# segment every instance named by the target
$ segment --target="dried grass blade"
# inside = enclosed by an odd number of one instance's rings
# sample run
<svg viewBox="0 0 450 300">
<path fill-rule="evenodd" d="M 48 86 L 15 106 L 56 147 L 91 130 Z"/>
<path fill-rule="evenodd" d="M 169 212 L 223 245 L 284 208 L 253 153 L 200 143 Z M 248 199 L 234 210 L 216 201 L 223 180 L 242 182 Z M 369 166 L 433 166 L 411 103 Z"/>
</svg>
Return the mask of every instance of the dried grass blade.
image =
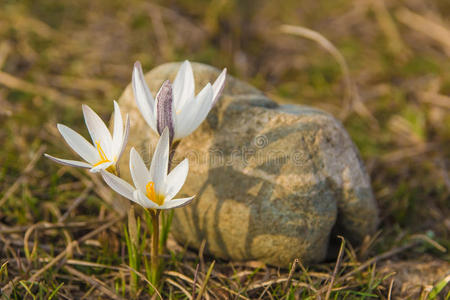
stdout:
<svg viewBox="0 0 450 300">
<path fill-rule="evenodd" d="M 202 296 L 206 289 L 206 285 L 207 285 L 209 279 L 215 264 L 215 261 L 213 261 L 210 266 L 206 274 L 205 279 L 204 279 L 198 295 L 197 294 L 196 300 L 200 300 L 202 297 Z"/>
</svg>

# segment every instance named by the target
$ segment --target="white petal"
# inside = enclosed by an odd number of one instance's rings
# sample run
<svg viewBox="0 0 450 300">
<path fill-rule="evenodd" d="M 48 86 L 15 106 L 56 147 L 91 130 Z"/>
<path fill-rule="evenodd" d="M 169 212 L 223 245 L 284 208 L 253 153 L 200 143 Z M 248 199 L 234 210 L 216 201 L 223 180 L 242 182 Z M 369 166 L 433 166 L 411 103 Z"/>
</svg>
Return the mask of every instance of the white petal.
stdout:
<svg viewBox="0 0 450 300">
<path fill-rule="evenodd" d="M 120 159 L 126 147 L 129 135 L 130 124 L 130 120 L 128 114 L 126 116 L 126 120 L 125 131 L 121 145 L 121 147 L 117 155 L 116 161 L 117 163 Z"/>
<path fill-rule="evenodd" d="M 190 122 L 191 124 L 190 115 L 195 117 L 196 113 L 200 108 L 199 103 L 195 101 L 195 97 L 190 99 L 189 99 L 184 103 L 183 107 L 179 108 L 174 115 L 174 121 L 173 119 L 174 127 L 174 136 L 173 140 L 178 140 L 187 136 L 190 132 L 188 134 L 189 126 Z"/>
<path fill-rule="evenodd" d="M 118 193 L 124 197 L 129 199 L 130 200 L 134 201 L 133 197 L 133 193 L 135 189 L 128 183 L 122 179 L 110 173 L 105 171 L 101 171 L 101 174 L 104 180 L 108 185 L 111 188 Z"/>
<path fill-rule="evenodd" d="M 212 107 L 212 103 L 214 99 L 213 96 L 214 93 L 211 85 L 208 83 L 197 96 L 195 100 L 195 101 L 199 103 L 200 109 L 199 108 L 195 117 L 190 116 L 192 119 L 190 131 L 194 131 L 206 118 Z"/>
<path fill-rule="evenodd" d="M 109 160 L 112 160 L 112 138 L 110 133 L 107 127 L 101 118 L 87 105 L 83 104 L 82 107 L 83 112 L 86 125 L 91 136 L 93 141 L 94 145 L 100 144 L 102 148 Z"/>
<path fill-rule="evenodd" d="M 184 159 L 181 163 L 176 166 L 169 174 L 166 181 L 166 192 L 167 190 L 165 201 L 170 201 L 179 192 L 181 188 L 184 184 L 188 173 L 189 168 L 188 159 Z"/>
<path fill-rule="evenodd" d="M 115 163 L 111 161 L 107 161 L 107 162 L 102 163 L 96 166 L 91 168 L 89 172 L 96 173 L 102 170 L 106 170 L 109 167 Z"/>
<path fill-rule="evenodd" d="M 155 187 L 155 192 L 161 194 L 165 195 L 165 186 L 167 175 L 168 168 L 169 148 L 169 129 L 165 127 L 156 147 L 155 153 L 153 155 L 150 170 L 150 176 L 152 182 L 153 180 Z"/>
<path fill-rule="evenodd" d="M 133 201 L 134 201 L 142 206 L 146 208 L 159 208 L 159 206 L 155 203 L 146 197 L 140 190 L 136 190 L 133 195 L 134 197 Z"/>
<path fill-rule="evenodd" d="M 66 126 L 61 124 L 57 124 L 57 128 L 69 146 L 85 160 L 91 164 L 94 164 L 99 161 L 99 155 L 97 151 L 86 139 L 76 132 L 70 128 Z"/>
<path fill-rule="evenodd" d="M 175 110 L 183 106 L 186 100 L 190 99 L 194 97 L 195 90 L 195 86 L 194 77 L 192 69 L 190 62 L 186 60 L 184 61 L 179 70 L 174 81 L 173 86 L 174 104 Z"/>
<path fill-rule="evenodd" d="M 213 98 L 213 91 L 211 85 L 208 83 L 202 90 L 194 100 L 187 103 L 185 105 L 176 117 L 177 121 L 175 131 L 175 135 L 174 140 L 180 139 L 186 137 L 191 133 L 204 121 L 208 114 L 211 109 Z"/>
<path fill-rule="evenodd" d="M 114 127 L 113 136 L 114 152 L 117 157 L 118 155 L 122 149 L 123 141 L 123 133 L 124 135 L 123 128 L 123 121 L 119 105 L 115 100 L 114 103 Z"/>
<path fill-rule="evenodd" d="M 90 164 L 83 162 L 71 160 L 69 160 L 57 158 L 47 154 L 44 154 L 44 156 L 58 163 L 69 166 L 86 168 L 90 168 L 92 167 Z"/>
<path fill-rule="evenodd" d="M 156 132 L 156 124 L 154 103 L 154 99 L 149 89 L 145 80 L 141 65 L 139 62 L 136 62 L 134 66 L 132 78 L 132 83 L 133 91 L 136 103 L 142 115 L 146 121 L 149 126 Z"/>
<path fill-rule="evenodd" d="M 225 67 L 221 73 L 213 84 L 212 86 L 214 94 L 213 97 L 213 105 L 214 105 L 220 96 L 221 93 L 224 87 L 226 76 L 227 70 Z"/>
<path fill-rule="evenodd" d="M 192 196 L 192 197 L 185 198 L 173 199 L 169 201 L 165 201 L 163 205 L 158 208 L 160 209 L 170 209 L 180 207 L 182 207 L 189 204 L 194 198 L 196 196 Z"/>
<path fill-rule="evenodd" d="M 141 194 L 143 193 L 138 190 L 135 190 L 133 194 L 133 198 L 132 201 L 133 201 L 142 206 L 142 207 L 146 207 L 147 206 L 147 202 L 144 195 Z"/>
<path fill-rule="evenodd" d="M 147 184 L 150 180 L 150 175 L 148 170 L 143 160 L 134 147 L 133 147 L 130 152 L 130 172 L 132 176 L 133 182 L 137 189 L 144 191 L 146 191 L 146 186 Z"/>
</svg>

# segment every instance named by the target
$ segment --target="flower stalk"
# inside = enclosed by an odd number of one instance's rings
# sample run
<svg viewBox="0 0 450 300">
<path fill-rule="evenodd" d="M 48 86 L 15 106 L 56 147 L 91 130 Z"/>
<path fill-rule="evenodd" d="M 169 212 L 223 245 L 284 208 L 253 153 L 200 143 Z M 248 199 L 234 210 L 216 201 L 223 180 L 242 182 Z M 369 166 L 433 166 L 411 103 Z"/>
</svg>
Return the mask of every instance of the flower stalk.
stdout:
<svg viewBox="0 0 450 300">
<path fill-rule="evenodd" d="M 151 259 L 151 274 L 153 283 L 155 284 L 159 282 L 159 274 L 160 276 L 159 267 L 159 225 L 160 213 L 161 211 L 157 209 L 151 209 L 150 212 L 152 219 L 152 236 Z"/>
<path fill-rule="evenodd" d="M 148 209 L 149 214 L 150 213 L 152 221 L 152 230 L 151 253 L 151 275 L 152 283 L 157 284 L 160 278 L 160 266 L 159 255 L 164 251 L 167 238 L 167 234 L 162 233 L 165 236 L 160 236 L 160 221 L 161 209 Z M 177 148 L 179 144 L 179 141 L 174 141 L 169 147 L 168 172 L 169 174 L 170 172 L 174 155 Z M 171 225 L 163 222 L 162 227 Z"/>
<path fill-rule="evenodd" d="M 180 141 L 178 140 L 172 143 L 169 148 L 169 154 L 168 167 L 168 171 L 169 173 L 172 167 L 173 159 L 176 151 L 180 143 Z"/>
<path fill-rule="evenodd" d="M 139 268 L 139 231 L 135 216 L 134 207 L 130 206 L 128 213 L 128 227 L 125 231 L 125 233 L 127 244 L 129 256 L 129 263 L 132 268 L 137 269 Z M 131 278 L 130 279 L 131 290 L 133 294 L 137 294 L 138 282 L 138 277 L 136 273 L 132 272 L 130 274 Z"/>
</svg>

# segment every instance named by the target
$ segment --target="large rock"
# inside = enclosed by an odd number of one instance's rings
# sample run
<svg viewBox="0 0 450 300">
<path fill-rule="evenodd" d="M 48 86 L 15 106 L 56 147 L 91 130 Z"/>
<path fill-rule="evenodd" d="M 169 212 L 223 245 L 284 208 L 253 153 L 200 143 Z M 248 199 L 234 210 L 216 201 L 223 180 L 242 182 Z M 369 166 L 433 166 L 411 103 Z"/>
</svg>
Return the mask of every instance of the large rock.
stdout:
<svg viewBox="0 0 450 300">
<path fill-rule="evenodd" d="M 180 143 L 175 156 L 175 162 L 188 156 L 190 165 L 188 178 L 180 195 L 198 195 L 193 203 L 186 207 L 175 210 L 172 233 L 179 242 L 197 248 L 206 240 L 206 252 L 221 258 L 236 260 L 259 260 L 275 266 L 286 266 L 296 258 L 300 258 L 307 263 L 322 261 L 326 254 L 331 231 L 341 233 L 353 241 L 358 241 L 375 230 L 378 221 L 377 210 L 368 177 L 357 150 L 340 122 L 325 112 L 309 107 L 294 105 L 279 105 L 267 98 L 258 90 L 228 75 L 222 98 L 210 113 L 207 119 L 195 132 Z M 119 102 L 123 111 L 129 113 L 132 121 L 129 146 L 134 145 L 149 160 L 149 143 L 154 148 L 158 138 L 149 128 L 141 116 L 134 101 L 131 86 L 127 86 Z M 164 80 L 173 80 L 180 65 L 175 62 L 156 67 L 145 76 L 154 95 Z M 197 93 L 207 82 L 213 82 L 220 72 L 216 68 L 193 62 Z M 122 161 L 121 173 L 129 177 L 126 155 Z"/>
</svg>

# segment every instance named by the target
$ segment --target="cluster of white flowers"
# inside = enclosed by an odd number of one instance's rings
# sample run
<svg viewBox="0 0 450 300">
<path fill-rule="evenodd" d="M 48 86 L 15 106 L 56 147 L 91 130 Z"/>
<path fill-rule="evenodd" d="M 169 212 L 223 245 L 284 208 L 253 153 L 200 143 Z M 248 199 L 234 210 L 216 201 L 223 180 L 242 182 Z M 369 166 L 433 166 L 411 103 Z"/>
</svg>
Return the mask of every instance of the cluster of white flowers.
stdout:
<svg viewBox="0 0 450 300">
<path fill-rule="evenodd" d="M 143 159 L 135 149 L 131 148 L 129 165 L 134 187 L 118 176 L 118 163 L 127 143 L 130 126 L 130 120 L 127 114 L 124 124 L 119 105 L 114 100 L 114 127 L 112 136 L 105 124 L 97 114 L 87 105 L 82 105 L 85 122 L 92 140 L 92 144 L 79 134 L 65 125 L 58 124 L 57 128 L 67 143 L 84 161 L 78 161 L 58 158 L 45 154 L 45 156 L 61 164 L 77 167 L 88 168 L 92 172 L 100 172 L 104 180 L 114 191 L 146 208 L 155 209 L 170 209 L 188 204 L 194 197 L 174 199 L 186 180 L 189 167 L 186 158 L 168 174 L 169 154 L 171 145 L 190 134 L 203 122 L 218 99 L 225 84 L 226 70 L 225 68 L 213 84 L 208 83 L 196 96 L 193 71 L 190 63 L 186 60 L 181 66 L 173 83 L 165 81 L 158 92 L 155 100 L 148 87 L 140 63 L 135 64 L 132 77 L 133 90 L 136 103 L 143 117 L 153 131 L 158 133 L 160 137 L 149 170 L 145 165 Z"/>
</svg>

